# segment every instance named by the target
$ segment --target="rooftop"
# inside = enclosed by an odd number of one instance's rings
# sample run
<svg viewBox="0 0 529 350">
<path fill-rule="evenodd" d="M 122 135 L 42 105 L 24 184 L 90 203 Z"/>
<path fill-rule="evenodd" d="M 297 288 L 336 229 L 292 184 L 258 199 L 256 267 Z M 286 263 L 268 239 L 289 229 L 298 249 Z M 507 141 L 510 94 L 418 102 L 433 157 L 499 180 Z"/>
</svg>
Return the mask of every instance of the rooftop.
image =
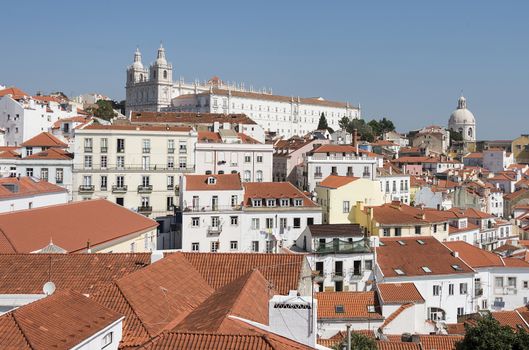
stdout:
<svg viewBox="0 0 529 350">
<path fill-rule="evenodd" d="M 132 131 L 153 131 L 157 132 L 159 131 L 182 132 L 188 132 L 192 130 L 192 128 L 185 126 L 171 126 L 143 125 L 117 124 L 108 125 L 96 124 L 90 124 L 83 128 L 83 130 L 105 130 Z"/>
<path fill-rule="evenodd" d="M 363 231 L 359 224 L 355 223 L 356 224 L 324 224 L 308 225 L 309 230 L 312 237 L 363 237 L 364 235 Z"/>
<path fill-rule="evenodd" d="M 216 122 L 223 123 L 248 124 L 256 124 L 253 120 L 244 114 L 225 114 L 184 112 L 132 112 L 131 119 L 131 123 L 142 123 L 183 124 L 212 124 Z"/>
<path fill-rule="evenodd" d="M 69 146 L 60 140 L 56 137 L 48 132 L 43 132 L 25 141 L 20 145 L 23 147 L 43 147 L 50 148 L 54 147 L 61 148 L 66 148 Z"/>
<path fill-rule="evenodd" d="M 418 303 L 424 303 L 424 299 L 420 293 L 417 289 L 414 283 L 378 283 L 377 286 L 378 291 L 382 304 L 395 304 Z"/>
<path fill-rule="evenodd" d="M 302 192 L 289 182 L 247 182 L 243 184 L 245 192 L 244 193 L 244 206 L 251 206 L 251 199 L 279 199 L 283 198 L 296 199 L 302 199 L 302 207 L 319 207 Z"/>
<path fill-rule="evenodd" d="M 185 191 L 206 191 L 213 190 L 217 191 L 222 190 L 242 190 L 242 185 L 239 174 L 214 174 L 210 175 L 185 175 Z"/>
<path fill-rule="evenodd" d="M 355 181 L 359 179 L 358 177 L 342 176 L 333 175 L 329 175 L 329 176 L 319 183 L 318 186 L 323 187 L 331 188 L 332 189 L 336 189 Z"/>
<path fill-rule="evenodd" d="M 372 207 L 365 207 L 363 212 L 368 213 L 372 209 L 373 217 L 378 223 L 384 225 L 415 225 L 447 222 L 447 219 L 438 214 L 437 211 L 418 208 L 407 205 L 397 201 L 394 202 Z"/>
<path fill-rule="evenodd" d="M 0 200 L 8 200 L 14 198 L 38 195 L 66 192 L 68 191 L 64 188 L 45 181 L 36 181 L 29 177 L 22 177 L 18 178 L 14 177 L 6 177 L 4 178 L 0 178 Z M 0 231 L 2 228 L 0 225 Z"/>
<path fill-rule="evenodd" d="M 318 319 L 364 319 L 379 320 L 383 319 L 379 305 L 374 291 L 369 291 L 367 292 L 324 292 L 316 293 L 316 298 L 318 301 Z"/>
</svg>

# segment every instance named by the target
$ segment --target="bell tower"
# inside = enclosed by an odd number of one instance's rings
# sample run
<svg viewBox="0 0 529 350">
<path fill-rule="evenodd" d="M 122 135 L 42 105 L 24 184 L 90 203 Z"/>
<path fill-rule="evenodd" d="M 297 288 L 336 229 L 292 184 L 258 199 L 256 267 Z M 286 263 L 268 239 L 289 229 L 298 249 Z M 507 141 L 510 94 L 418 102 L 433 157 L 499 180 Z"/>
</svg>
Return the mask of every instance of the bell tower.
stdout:
<svg viewBox="0 0 529 350">
<path fill-rule="evenodd" d="M 172 65 L 166 61 L 165 50 L 161 43 L 157 53 L 157 57 L 154 63 L 150 67 L 149 78 L 154 88 L 154 98 L 156 105 L 156 110 L 160 112 L 160 109 L 171 105 L 172 89 L 173 84 L 172 77 Z"/>
</svg>

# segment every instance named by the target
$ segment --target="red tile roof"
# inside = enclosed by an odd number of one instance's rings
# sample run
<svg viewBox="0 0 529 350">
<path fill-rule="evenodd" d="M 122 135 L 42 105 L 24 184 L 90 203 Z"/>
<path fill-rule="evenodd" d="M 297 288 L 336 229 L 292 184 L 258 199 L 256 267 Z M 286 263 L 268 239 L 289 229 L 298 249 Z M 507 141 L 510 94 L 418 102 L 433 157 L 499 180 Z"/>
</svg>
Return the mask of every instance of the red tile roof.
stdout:
<svg viewBox="0 0 529 350">
<path fill-rule="evenodd" d="M 212 175 L 185 175 L 185 190 L 190 191 L 217 191 L 238 190 L 242 190 L 242 186 L 239 174 L 214 174 Z M 208 178 L 214 178 L 216 182 L 212 183 L 208 183 Z"/>
<path fill-rule="evenodd" d="M 318 186 L 330 188 L 335 189 L 341 187 L 359 179 L 358 177 L 340 176 L 334 175 L 330 175 L 322 181 Z"/>
<path fill-rule="evenodd" d="M 263 199 L 278 199 L 282 198 L 299 199 L 303 199 L 303 207 L 316 207 L 318 206 L 302 192 L 289 182 L 247 182 L 243 184 L 245 192 L 244 193 L 244 205 L 250 205 L 250 201 L 252 198 Z"/>
<path fill-rule="evenodd" d="M 506 325 L 517 331 L 518 329 L 523 328 L 526 332 L 529 331 L 529 328 L 524 320 L 518 311 L 514 310 L 515 311 L 497 311 L 491 313 L 492 317 L 496 319 L 501 325 Z"/>
<path fill-rule="evenodd" d="M 438 213 L 438 211 L 427 209 L 422 209 L 418 207 L 414 207 L 398 202 L 387 203 L 380 206 L 368 207 L 364 207 L 364 212 L 368 213 L 371 208 L 373 212 L 373 218 L 379 223 L 383 225 L 409 225 L 439 223 L 447 222 L 447 219 Z"/>
<path fill-rule="evenodd" d="M 414 283 L 379 283 L 377 287 L 380 299 L 383 304 L 394 304 L 417 303 L 424 303 L 424 299 L 420 293 L 417 289 Z"/>
<path fill-rule="evenodd" d="M 29 94 L 26 93 L 18 88 L 14 87 L 9 87 L 0 91 L 0 97 L 2 97 L 8 95 L 12 95 L 12 98 L 16 100 L 20 99 L 24 97 L 29 97 Z"/>
<path fill-rule="evenodd" d="M 37 251 L 47 246 L 52 239 L 54 244 L 70 252 L 81 252 L 86 250 L 87 242 L 93 247 L 133 234 L 138 234 L 154 229 L 158 226 L 157 222 L 106 200 L 101 199 L 83 201 L 0 214 L 0 252 L 6 253 L 13 252 L 22 252 L 27 253 Z"/>
<path fill-rule="evenodd" d="M 25 157 L 21 159 L 44 159 L 65 160 L 72 160 L 73 158 L 73 154 L 67 152 L 61 149 L 57 148 L 51 148 L 37 153 L 33 153 L 32 155 Z"/>
<path fill-rule="evenodd" d="M 0 348 L 5 349 L 68 349 L 74 347 L 123 317 L 119 314 L 106 308 L 80 294 L 69 291 L 59 291 L 50 296 L 19 308 L 0 317 Z"/>
<path fill-rule="evenodd" d="M 351 145 L 324 144 L 313 150 L 312 153 L 352 153 L 357 154 L 357 148 Z M 379 157 L 379 155 L 362 149 L 358 149 L 358 154 L 373 157 Z"/>
<path fill-rule="evenodd" d="M 479 248 L 462 241 L 444 242 L 447 247 L 453 251 L 458 253 L 461 259 L 467 264 L 473 268 L 488 267 L 524 267 L 529 268 L 529 263 L 525 262 L 524 260 L 511 258 L 503 258 L 496 254 Z"/>
<path fill-rule="evenodd" d="M 190 127 L 184 126 L 167 126 L 145 125 L 140 125 L 118 124 L 109 125 L 97 124 L 90 124 L 83 128 L 83 130 L 111 130 L 134 131 L 160 131 L 183 132 L 188 132 L 192 130 Z"/>
<path fill-rule="evenodd" d="M 37 96 L 32 96 L 33 99 L 43 102 L 54 102 L 59 103 L 59 104 L 63 102 L 61 99 L 55 96 L 49 96 L 39 95 L 35 95 Z"/>
<path fill-rule="evenodd" d="M 376 250 L 379 267 L 385 277 L 416 276 L 439 275 L 466 273 L 471 273 L 474 271 L 459 258 L 453 257 L 451 250 L 433 237 L 421 236 L 417 237 L 407 237 L 381 238 L 381 245 Z M 394 269 L 399 269 L 404 272 L 404 275 L 399 275 Z M 427 267 L 431 272 L 424 271 L 423 267 Z M 422 240 L 423 244 L 420 244 L 418 240 Z M 431 259 L 433 255 L 437 259 Z"/>
<path fill-rule="evenodd" d="M 255 124 L 257 123 L 244 114 L 225 114 L 205 113 L 183 112 L 132 112 L 131 119 L 131 123 L 168 124 L 212 124 L 215 122 L 223 123 L 246 124 Z"/>
<path fill-rule="evenodd" d="M 13 150 L 2 150 L 4 151 L 0 151 L 0 159 L 9 159 L 20 158 L 20 154 Z"/>
<path fill-rule="evenodd" d="M 198 131 L 197 139 L 199 143 L 221 143 L 223 142 L 221 134 L 217 132 L 207 131 Z M 242 142 L 240 143 L 249 144 L 261 144 L 260 142 L 245 134 L 241 133 L 236 133 L 237 138 Z"/>
<path fill-rule="evenodd" d="M 383 319 L 380 308 L 376 299 L 376 295 L 374 291 L 370 291 L 366 292 L 324 292 L 316 293 L 316 298 L 318 301 L 318 320 L 323 319 L 337 319 L 341 320 L 364 319 L 379 320 Z M 339 305 L 343 307 L 343 312 L 337 312 L 336 307 Z M 374 307 L 374 312 L 369 312 L 368 306 Z"/>
<path fill-rule="evenodd" d="M 483 153 L 481 152 L 474 152 L 470 153 L 464 156 L 463 158 L 469 158 L 478 159 L 482 159 L 483 157 Z"/>
<path fill-rule="evenodd" d="M 456 343 L 462 340 L 464 336 L 451 335 L 453 336 L 443 335 L 420 335 L 419 337 L 421 345 L 422 350 L 456 350 Z"/>
<path fill-rule="evenodd" d="M 68 191 L 64 188 L 45 181 L 36 181 L 29 177 L 23 177 L 19 178 L 13 177 L 7 177 L 5 178 L 0 178 L 0 199 L 7 199 L 30 196 L 66 192 Z"/>
<path fill-rule="evenodd" d="M 20 145 L 23 147 L 51 147 L 66 148 L 69 146 L 63 142 L 53 135 L 47 132 L 43 132 L 25 141 Z"/>
<path fill-rule="evenodd" d="M 377 348 L 379 350 L 421 350 L 419 343 L 408 342 L 388 341 L 378 341 L 376 342 Z"/>
</svg>

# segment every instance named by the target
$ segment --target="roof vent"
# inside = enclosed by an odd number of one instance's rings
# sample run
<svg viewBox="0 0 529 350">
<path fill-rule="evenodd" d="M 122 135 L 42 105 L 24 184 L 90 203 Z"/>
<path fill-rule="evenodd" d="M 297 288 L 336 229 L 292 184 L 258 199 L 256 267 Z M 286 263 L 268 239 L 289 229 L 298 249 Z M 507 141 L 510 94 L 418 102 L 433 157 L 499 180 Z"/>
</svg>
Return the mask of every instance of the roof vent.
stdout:
<svg viewBox="0 0 529 350">
<path fill-rule="evenodd" d="M 458 258 L 459 258 L 459 254 L 458 251 L 453 251 L 452 254 L 453 257 Z"/>
</svg>

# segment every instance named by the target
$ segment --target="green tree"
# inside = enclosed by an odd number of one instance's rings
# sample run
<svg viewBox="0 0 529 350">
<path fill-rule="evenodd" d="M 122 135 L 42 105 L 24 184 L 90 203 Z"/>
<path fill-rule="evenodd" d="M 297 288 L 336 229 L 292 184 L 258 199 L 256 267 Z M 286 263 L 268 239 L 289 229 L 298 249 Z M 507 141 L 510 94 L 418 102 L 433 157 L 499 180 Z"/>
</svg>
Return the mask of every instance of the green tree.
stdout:
<svg viewBox="0 0 529 350">
<path fill-rule="evenodd" d="M 499 350 L 512 350 L 518 336 L 515 333 L 509 326 L 503 326 L 490 315 L 486 315 L 478 320 L 477 325 L 471 326 L 465 323 L 465 338 L 456 344 L 456 350 L 488 350 L 492 349 Z"/>
<path fill-rule="evenodd" d="M 372 338 L 366 336 L 362 334 L 353 332 L 351 335 L 351 350 L 376 350 L 377 348 L 376 341 Z M 334 350 L 342 350 L 347 348 L 347 339 L 345 339 L 340 343 L 333 347 Z"/>
<path fill-rule="evenodd" d="M 328 130 L 329 126 L 324 113 L 322 112 L 320 117 L 317 129 L 320 130 Z"/>
<path fill-rule="evenodd" d="M 450 130 L 450 143 L 458 142 L 463 141 L 463 137 L 461 132 L 453 130 Z"/>
<path fill-rule="evenodd" d="M 339 125 L 340 129 L 345 130 L 347 130 L 347 128 L 350 122 L 350 119 L 348 117 L 344 116 L 344 118 L 343 116 L 339 122 Z"/>
<path fill-rule="evenodd" d="M 103 100 L 98 100 L 94 106 L 87 108 L 87 111 L 91 113 L 95 116 L 102 119 L 108 120 L 114 117 L 116 114 L 113 109 L 113 106 L 111 101 Z"/>
<path fill-rule="evenodd" d="M 512 349 L 515 350 L 529 350 L 529 333 L 523 329 L 521 329 L 516 335 L 514 343 Z"/>
</svg>

